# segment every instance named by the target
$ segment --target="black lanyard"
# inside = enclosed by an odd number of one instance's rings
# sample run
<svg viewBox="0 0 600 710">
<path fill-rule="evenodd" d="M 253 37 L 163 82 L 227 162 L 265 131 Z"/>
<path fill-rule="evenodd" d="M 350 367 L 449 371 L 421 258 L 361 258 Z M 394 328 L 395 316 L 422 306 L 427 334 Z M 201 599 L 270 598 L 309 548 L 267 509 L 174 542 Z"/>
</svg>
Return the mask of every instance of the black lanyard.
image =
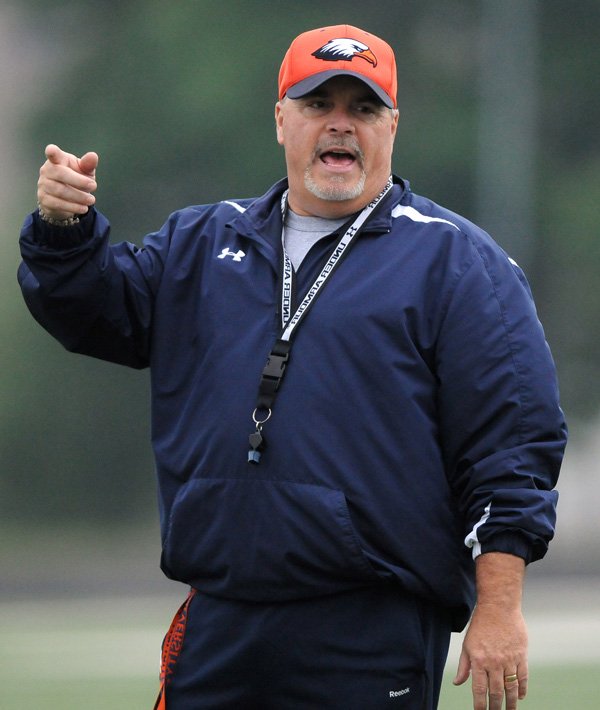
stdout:
<svg viewBox="0 0 600 710">
<path fill-rule="evenodd" d="M 285 249 L 282 229 L 282 266 L 280 304 L 282 329 L 272 348 L 261 376 L 257 404 L 252 415 L 255 429 L 249 438 L 248 462 L 258 464 L 265 441 L 262 431 L 264 425 L 271 417 L 273 405 L 284 375 L 290 354 L 293 336 L 334 272 L 339 266 L 356 240 L 366 223 L 392 188 L 393 183 L 391 176 L 383 190 L 358 215 L 339 240 L 319 274 L 304 296 L 294 313 L 291 312 L 294 289 L 294 270 Z M 287 203 L 287 190 L 282 197 L 282 212 L 284 217 Z M 265 412 L 264 417 L 259 418 L 259 412 Z"/>
</svg>

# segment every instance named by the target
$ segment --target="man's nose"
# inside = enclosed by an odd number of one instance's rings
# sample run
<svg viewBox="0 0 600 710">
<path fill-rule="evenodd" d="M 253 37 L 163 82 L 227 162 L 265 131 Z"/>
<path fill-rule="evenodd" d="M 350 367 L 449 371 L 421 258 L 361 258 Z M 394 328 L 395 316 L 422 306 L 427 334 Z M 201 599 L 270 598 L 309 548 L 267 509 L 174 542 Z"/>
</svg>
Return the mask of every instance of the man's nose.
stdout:
<svg viewBox="0 0 600 710">
<path fill-rule="evenodd" d="M 336 107 L 328 114 L 327 131 L 334 133 L 355 133 L 355 126 L 353 118 L 350 111 L 344 107 Z"/>
</svg>

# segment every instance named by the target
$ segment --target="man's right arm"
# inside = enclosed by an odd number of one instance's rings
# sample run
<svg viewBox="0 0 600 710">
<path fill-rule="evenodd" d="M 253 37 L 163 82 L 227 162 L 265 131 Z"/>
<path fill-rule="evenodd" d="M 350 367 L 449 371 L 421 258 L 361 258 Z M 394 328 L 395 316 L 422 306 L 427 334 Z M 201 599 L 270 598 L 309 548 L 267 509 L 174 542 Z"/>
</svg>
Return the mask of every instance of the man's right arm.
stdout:
<svg viewBox="0 0 600 710">
<path fill-rule="evenodd" d="M 154 299 L 161 278 L 163 251 L 168 251 L 170 224 L 154 237 L 151 248 L 139 249 L 132 244 L 109 245 L 110 225 L 104 216 L 93 208 L 95 199 L 91 192 L 96 188 L 95 172 L 98 161 L 97 153 L 87 153 L 80 158 L 63 151 L 53 144 L 46 148 L 47 159 L 40 171 L 38 190 L 39 208 L 26 219 L 21 234 L 20 244 L 23 261 L 19 269 L 19 281 L 27 306 L 36 320 L 68 350 L 139 368 L 149 365 L 149 347 Z"/>
</svg>

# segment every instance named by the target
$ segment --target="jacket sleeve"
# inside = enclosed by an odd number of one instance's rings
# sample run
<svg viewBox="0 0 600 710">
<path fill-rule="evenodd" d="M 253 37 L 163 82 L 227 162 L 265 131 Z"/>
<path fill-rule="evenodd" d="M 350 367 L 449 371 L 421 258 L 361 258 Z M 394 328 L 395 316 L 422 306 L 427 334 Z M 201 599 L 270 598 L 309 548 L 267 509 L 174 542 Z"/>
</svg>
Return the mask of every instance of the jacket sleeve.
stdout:
<svg viewBox="0 0 600 710">
<path fill-rule="evenodd" d="M 557 494 L 554 490 L 566 441 L 566 427 L 560 407 L 554 364 L 537 315 L 529 287 L 521 270 L 497 245 L 488 239 L 470 241 L 471 254 L 448 301 L 437 347 L 437 364 L 442 442 L 450 484 L 466 522 L 465 544 L 472 548 L 473 558 L 484 552 L 499 551 L 519 555 L 528 563 L 544 556 L 554 531 Z"/>
<path fill-rule="evenodd" d="M 26 304 L 36 320 L 68 350 L 138 368 L 147 367 L 149 360 L 150 336 L 154 298 L 159 286 L 169 242 L 170 224 L 166 224 L 162 231 L 146 238 L 143 250 L 130 243 L 109 245 L 110 224 L 102 214 L 93 209 L 72 227 L 54 227 L 42 222 L 36 211 L 26 219 L 21 232 L 20 243 L 22 261 L 17 275 Z"/>
</svg>

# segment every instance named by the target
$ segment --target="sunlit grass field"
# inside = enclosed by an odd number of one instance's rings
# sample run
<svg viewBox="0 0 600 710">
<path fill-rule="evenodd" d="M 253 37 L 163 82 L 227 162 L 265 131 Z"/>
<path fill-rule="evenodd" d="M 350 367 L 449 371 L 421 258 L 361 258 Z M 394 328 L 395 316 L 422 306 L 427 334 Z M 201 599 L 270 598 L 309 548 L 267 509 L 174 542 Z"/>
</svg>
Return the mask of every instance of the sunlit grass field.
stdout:
<svg viewBox="0 0 600 710">
<path fill-rule="evenodd" d="M 66 600 L 45 604 L 38 602 L 8 602 L 0 605 L 0 710 L 152 710 L 157 691 L 160 643 L 179 601 L 175 598 L 126 598 Z M 600 666 L 594 657 L 589 663 L 532 664 L 529 696 L 520 706 L 525 710 L 597 710 L 600 706 Z M 455 664 L 450 661 L 442 692 L 440 710 L 468 710 L 472 708 L 469 684 L 456 689 L 451 682 Z M 560 648 L 562 638 L 556 637 L 552 642 Z"/>
</svg>

